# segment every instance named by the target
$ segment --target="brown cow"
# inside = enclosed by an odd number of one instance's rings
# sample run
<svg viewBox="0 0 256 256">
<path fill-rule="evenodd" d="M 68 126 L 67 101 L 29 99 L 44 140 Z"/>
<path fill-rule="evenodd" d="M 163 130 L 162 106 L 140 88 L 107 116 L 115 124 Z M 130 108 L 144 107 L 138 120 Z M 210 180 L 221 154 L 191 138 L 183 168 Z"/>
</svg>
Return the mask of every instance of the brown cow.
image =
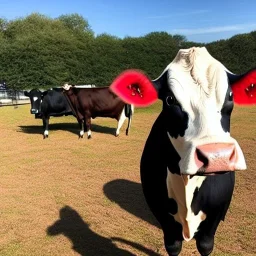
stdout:
<svg viewBox="0 0 256 256">
<path fill-rule="evenodd" d="M 117 119 L 118 123 L 115 135 L 119 136 L 120 129 L 125 121 L 126 117 L 128 118 L 128 125 L 126 131 L 126 135 L 128 135 L 131 123 L 132 115 L 134 111 L 134 105 L 128 105 L 113 93 L 109 89 L 108 87 L 88 88 L 76 88 L 74 85 L 64 84 L 63 89 L 64 89 L 64 93 L 69 103 L 72 110 L 78 121 L 80 128 L 80 133 L 79 137 L 82 138 L 86 130 L 88 138 L 89 140 L 91 137 L 91 118 L 102 117 L 107 117 Z"/>
</svg>

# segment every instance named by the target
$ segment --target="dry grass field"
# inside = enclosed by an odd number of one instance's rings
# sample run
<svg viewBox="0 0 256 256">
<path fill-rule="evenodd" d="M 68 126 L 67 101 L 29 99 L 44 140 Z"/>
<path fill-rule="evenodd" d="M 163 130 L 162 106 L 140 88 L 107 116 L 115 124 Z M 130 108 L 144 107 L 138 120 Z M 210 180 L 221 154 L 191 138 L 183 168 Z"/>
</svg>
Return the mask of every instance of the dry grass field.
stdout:
<svg viewBox="0 0 256 256">
<path fill-rule="evenodd" d="M 129 137 L 125 135 L 126 122 L 118 138 L 114 136 L 116 121 L 111 119 L 100 118 L 93 120 L 92 140 L 78 139 L 78 125 L 74 117 L 51 118 L 49 138 L 44 140 L 42 134 L 42 122 L 29 113 L 30 105 L 4 107 L 0 107 L 0 164 L 0 256 L 65 256 L 80 255 L 84 256 L 147 255 L 153 256 L 166 255 L 163 244 L 162 233 L 146 204 L 141 189 L 139 171 L 139 163 L 144 144 L 152 125 L 160 110 L 159 102 L 148 109 L 136 109 Z M 256 107 L 252 108 L 236 107 L 232 117 L 232 134 L 239 141 L 247 160 L 248 170 L 237 174 L 235 190 L 232 202 L 225 221 L 219 227 L 216 237 L 216 244 L 213 256 L 239 255 L 243 256 L 256 255 L 255 237 L 256 225 L 256 185 Z M 198 255 L 194 240 L 183 245 L 182 256 Z"/>
</svg>

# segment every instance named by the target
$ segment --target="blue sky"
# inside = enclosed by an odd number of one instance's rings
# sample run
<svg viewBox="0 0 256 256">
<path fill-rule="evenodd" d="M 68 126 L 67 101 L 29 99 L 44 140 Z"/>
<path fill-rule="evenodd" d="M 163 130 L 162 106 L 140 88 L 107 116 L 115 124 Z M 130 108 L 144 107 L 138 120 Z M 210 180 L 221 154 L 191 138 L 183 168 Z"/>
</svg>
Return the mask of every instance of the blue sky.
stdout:
<svg viewBox="0 0 256 256">
<path fill-rule="evenodd" d="M 0 17 L 9 20 L 25 17 L 32 13 L 36 12 L 47 16 L 51 18 L 56 18 L 61 15 L 77 13 L 87 19 L 92 29 L 96 35 L 103 33 L 107 33 L 122 38 L 126 36 L 136 37 L 143 36 L 148 33 L 156 31 L 164 31 L 173 34 L 180 34 L 185 36 L 189 41 L 200 42 L 210 42 L 231 37 L 236 34 L 247 33 L 256 30 L 256 0 L 217 0 L 213 1 L 201 0 L 196 1 L 170 0 L 128 0 L 124 1 L 120 0 L 74 0 L 70 1 L 66 0 L 0 0 Z"/>
</svg>

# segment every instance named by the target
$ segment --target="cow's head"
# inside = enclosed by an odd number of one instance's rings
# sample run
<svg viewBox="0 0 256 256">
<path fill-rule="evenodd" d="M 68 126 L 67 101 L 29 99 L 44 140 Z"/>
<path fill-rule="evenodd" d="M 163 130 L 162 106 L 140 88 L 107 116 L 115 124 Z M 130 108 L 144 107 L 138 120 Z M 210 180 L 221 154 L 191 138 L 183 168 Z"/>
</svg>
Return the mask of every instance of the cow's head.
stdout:
<svg viewBox="0 0 256 256">
<path fill-rule="evenodd" d="M 179 165 L 181 174 L 192 175 L 211 175 L 228 171 L 242 170 L 246 169 L 246 165 L 244 157 L 240 147 L 235 139 L 230 136 L 230 118 L 234 102 L 245 104 L 256 104 L 256 91 L 253 85 L 256 80 L 256 71 L 251 71 L 243 76 L 237 76 L 231 73 L 219 62 L 210 55 L 205 48 L 193 48 L 184 50 L 180 50 L 174 60 L 168 65 L 160 76 L 156 80 L 150 81 L 146 76 L 139 72 L 132 70 L 122 74 L 115 80 L 111 86 L 112 90 L 125 101 L 136 106 L 145 106 L 151 104 L 158 99 L 162 100 L 163 104 L 162 113 L 164 117 L 166 131 L 173 146 L 178 153 L 181 159 Z"/>
<path fill-rule="evenodd" d="M 67 83 L 66 83 L 61 87 L 63 88 L 63 92 L 67 94 L 68 95 L 72 95 L 73 93 L 73 88 L 75 88 L 75 86 Z"/>
<path fill-rule="evenodd" d="M 30 109 L 31 114 L 34 114 L 40 116 L 41 114 L 41 107 L 42 101 L 44 97 L 47 92 L 42 92 L 38 89 L 32 89 L 32 90 L 28 92 L 29 91 L 24 91 L 24 95 L 30 98 L 31 106 L 31 111 Z"/>
</svg>

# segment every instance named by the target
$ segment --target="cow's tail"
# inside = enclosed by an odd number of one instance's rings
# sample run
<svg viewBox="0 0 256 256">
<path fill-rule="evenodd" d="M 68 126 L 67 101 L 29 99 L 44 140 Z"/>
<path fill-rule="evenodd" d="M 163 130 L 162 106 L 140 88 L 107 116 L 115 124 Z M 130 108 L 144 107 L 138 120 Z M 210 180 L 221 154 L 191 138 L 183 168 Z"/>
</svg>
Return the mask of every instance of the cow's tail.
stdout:
<svg viewBox="0 0 256 256">
<path fill-rule="evenodd" d="M 125 105 L 125 115 L 128 119 L 128 125 L 126 131 L 126 135 L 130 134 L 129 133 L 130 125 L 131 127 L 132 116 L 134 112 L 134 105 L 126 104 Z"/>
</svg>

